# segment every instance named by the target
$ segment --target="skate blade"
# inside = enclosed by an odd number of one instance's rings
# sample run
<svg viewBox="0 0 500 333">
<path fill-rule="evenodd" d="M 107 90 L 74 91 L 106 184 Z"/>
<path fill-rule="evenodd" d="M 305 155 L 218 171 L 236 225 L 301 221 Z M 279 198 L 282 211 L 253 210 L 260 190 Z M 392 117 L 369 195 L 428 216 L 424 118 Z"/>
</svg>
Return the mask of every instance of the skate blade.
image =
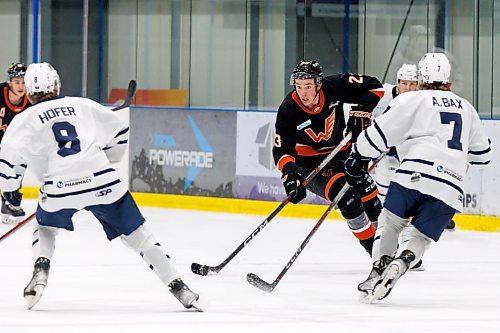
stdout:
<svg viewBox="0 0 500 333">
<path fill-rule="evenodd" d="M 371 302 L 370 300 L 372 296 L 372 293 L 368 292 L 365 292 L 359 291 L 359 302 L 366 304 L 370 304 Z"/>
<path fill-rule="evenodd" d="M 17 217 L 11 216 L 13 215 L 2 215 L 1 220 L 2 223 L 4 224 L 13 225 L 11 224 L 16 224 L 21 221 L 25 218 L 25 216 Z"/>
<path fill-rule="evenodd" d="M 36 285 L 34 288 L 34 295 L 26 295 L 24 296 L 28 304 L 28 310 L 31 310 L 40 300 L 42 296 L 43 291 L 45 287 L 46 286 L 40 285 Z"/>
<path fill-rule="evenodd" d="M 204 312 L 204 311 L 198 302 L 199 301 L 194 301 L 191 305 L 190 309 L 192 309 L 198 312 Z"/>
</svg>

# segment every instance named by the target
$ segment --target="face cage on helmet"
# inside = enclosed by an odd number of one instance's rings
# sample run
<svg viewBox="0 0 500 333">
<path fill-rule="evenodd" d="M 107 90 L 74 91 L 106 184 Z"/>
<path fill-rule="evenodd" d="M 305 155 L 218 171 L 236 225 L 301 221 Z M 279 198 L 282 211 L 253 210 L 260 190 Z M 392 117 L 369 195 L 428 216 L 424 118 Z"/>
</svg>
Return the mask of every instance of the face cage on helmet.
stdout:
<svg viewBox="0 0 500 333">
<path fill-rule="evenodd" d="M 314 79 L 315 84 L 319 84 L 322 82 L 322 78 L 320 76 L 308 73 L 300 72 L 295 72 L 297 73 L 293 73 L 290 78 L 290 85 L 295 85 L 295 80 L 300 79 Z"/>
</svg>

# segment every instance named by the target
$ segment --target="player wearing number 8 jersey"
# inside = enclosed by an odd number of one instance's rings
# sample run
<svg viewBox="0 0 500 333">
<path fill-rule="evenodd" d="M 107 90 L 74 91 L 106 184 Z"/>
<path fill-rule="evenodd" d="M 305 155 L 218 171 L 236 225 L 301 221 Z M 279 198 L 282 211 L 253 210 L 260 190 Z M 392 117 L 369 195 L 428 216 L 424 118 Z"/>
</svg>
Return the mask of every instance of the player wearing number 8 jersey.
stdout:
<svg viewBox="0 0 500 333">
<path fill-rule="evenodd" d="M 78 211 L 83 209 L 91 212 L 100 221 L 109 241 L 119 236 L 122 241 L 142 256 L 149 266 L 174 295 L 186 308 L 197 307 L 198 296 L 185 285 L 171 263 L 170 256 L 166 255 L 144 224 L 144 220 L 125 184 L 121 182 L 116 171 L 110 163 L 120 161 L 128 142 L 128 125 L 109 109 L 91 100 L 84 98 L 59 96 L 60 82 L 57 71 L 48 63 L 37 63 L 29 66 L 26 72 L 25 79 L 28 96 L 33 105 L 28 111 L 17 116 L 11 124 L 3 139 L 0 159 L 5 162 L 0 164 L 0 187 L 5 199 L 15 205 L 20 205 L 19 199 L 9 194 L 19 187 L 22 177 L 17 166 L 26 165 L 31 169 L 41 183 L 41 187 L 36 216 L 38 226 L 33 236 L 33 252 L 35 261 L 33 277 L 23 292 L 30 309 L 38 302 L 47 283 L 50 264 L 55 249 L 55 237 L 59 229 L 73 230 L 72 216 Z"/>
<path fill-rule="evenodd" d="M 463 211 L 463 184 L 468 165 L 483 166 L 489 164 L 491 155 L 490 141 L 484 131 L 476 110 L 468 101 L 450 91 L 450 63 L 443 53 L 427 53 L 419 63 L 419 90 L 405 93 L 396 97 L 390 104 L 386 112 L 374 120 L 373 125 L 361 133 L 345 168 L 354 166 L 349 174 L 356 174 L 357 170 L 356 165 L 366 157 L 375 157 L 392 146 L 396 147 L 400 160 L 400 164 L 390 184 L 382 212 L 380 216 L 372 254 L 373 265 L 369 277 L 357 287 L 370 302 L 386 297 L 396 282 L 414 263 L 418 262 L 432 241 L 438 241 L 445 227 L 457 211 Z M 397 249 L 399 234 L 408 223 L 411 217 L 414 228 L 408 240 Z M 395 260 L 392 256 L 398 251 Z"/>
</svg>

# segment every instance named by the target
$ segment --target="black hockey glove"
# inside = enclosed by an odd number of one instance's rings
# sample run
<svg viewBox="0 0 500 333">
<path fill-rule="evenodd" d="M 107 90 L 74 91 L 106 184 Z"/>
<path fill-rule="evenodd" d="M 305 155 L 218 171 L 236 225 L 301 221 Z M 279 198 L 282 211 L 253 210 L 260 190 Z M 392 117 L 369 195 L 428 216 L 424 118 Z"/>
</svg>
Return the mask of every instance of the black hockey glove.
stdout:
<svg viewBox="0 0 500 333">
<path fill-rule="evenodd" d="M 368 164 L 371 159 L 363 156 L 358 153 L 355 145 L 353 145 L 351 152 L 349 156 L 344 163 L 345 167 L 345 174 L 346 180 L 351 186 L 356 187 L 359 185 L 364 183 L 368 175 L 367 168 L 368 168 Z"/>
<path fill-rule="evenodd" d="M 303 183 L 304 179 L 303 176 L 298 169 L 295 163 L 289 162 L 283 167 L 283 171 L 282 180 L 286 193 L 289 197 L 291 202 L 295 204 L 303 200 L 306 196 L 306 189 Z"/>
<path fill-rule="evenodd" d="M 369 126 L 371 125 L 371 112 L 369 108 L 361 105 L 354 105 L 349 113 L 349 118 L 346 127 L 346 133 L 352 133 L 352 136 L 350 142 L 355 143 L 360 133 Z"/>
<path fill-rule="evenodd" d="M 386 155 L 388 156 L 392 156 L 397 158 L 399 161 L 399 159 L 396 148 L 394 147 L 390 147 L 390 148 Z"/>
<path fill-rule="evenodd" d="M 22 195 L 19 190 L 15 190 L 17 191 L 9 192 L 3 192 L 2 195 L 2 199 L 11 205 L 11 206 L 18 207 L 21 205 L 22 197 Z"/>
</svg>

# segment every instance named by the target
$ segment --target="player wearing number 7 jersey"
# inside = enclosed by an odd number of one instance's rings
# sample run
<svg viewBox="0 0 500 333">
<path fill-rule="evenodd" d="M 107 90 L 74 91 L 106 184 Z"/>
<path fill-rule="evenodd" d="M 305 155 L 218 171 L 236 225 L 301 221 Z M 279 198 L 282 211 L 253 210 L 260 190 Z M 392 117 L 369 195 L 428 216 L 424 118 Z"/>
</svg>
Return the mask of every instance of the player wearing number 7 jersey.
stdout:
<svg viewBox="0 0 500 333">
<path fill-rule="evenodd" d="M 120 237 L 123 242 L 141 255 L 148 265 L 181 303 L 187 308 L 197 307 L 198 296 L 185 285 L 171 262 L 170 256 L 166 255 L 144 224 L 144 220 L 125 184 L 121 182 L 116 171 L 110 163 L 120 161 L 128 142 L 128 125 L 109 109 L 89 99 L 84 98 L 59 96 L 60 82 L 57 71 L 48 63 L 35 63 L 28 67 L 25 77 L 27 94 L 33 106 L 16 117 L 3 138 L 0 160 L 0 185 L 4 198 L 14 205 L 19 206 L 18 198 L 9 194 L 19 188 L 22 177 L 17 166 L 26 165 L 31 169 L 41 183 L 39 201 L 36 213 L 37 228 L 33 236 L 34 272 L 31 280 L 23 292 L 30 309 L 38 302 L 47 283 L 50 264 L 55 248 L 55 237 L 59 229 L 73 230 L 72 216 L 79 210 L 89 210 L 102 225 L 108 240 Z"/>
<path fill-rule="evenodd" d="M 346 167 L 354 165 L 365 157 L 375 157 L 390 147 L 395 146 L 400 158 L 400 164 L 389 187 L 383 209 L 379 218 L 372 255 L 373 265 L 369 277 L 357 287 L 369 302 L 386 297 L 396 282 L 414 263 L 418 262 L 432 241 L 438 241 L 445 227 L 457 211 L 463 211 L 463 183 L 468 165 L 483 166 L 489 164 L 491 155 L 490 141 L 484 131 L 476 110 L 468 101 L 450 91 L 450 63 L 443 53 L 427 53 L 419 63 L 419 90 L 405 93 L 396 97 L 390 104 L 386 112 L 374 120 L 373 125 L 360 134 Z M 392 257 L 397 248 L 399 234 L 407 224 L 411 216 L 414 229 L 408 241 L 401 244 L 395 259 Z"/>
</svg>

